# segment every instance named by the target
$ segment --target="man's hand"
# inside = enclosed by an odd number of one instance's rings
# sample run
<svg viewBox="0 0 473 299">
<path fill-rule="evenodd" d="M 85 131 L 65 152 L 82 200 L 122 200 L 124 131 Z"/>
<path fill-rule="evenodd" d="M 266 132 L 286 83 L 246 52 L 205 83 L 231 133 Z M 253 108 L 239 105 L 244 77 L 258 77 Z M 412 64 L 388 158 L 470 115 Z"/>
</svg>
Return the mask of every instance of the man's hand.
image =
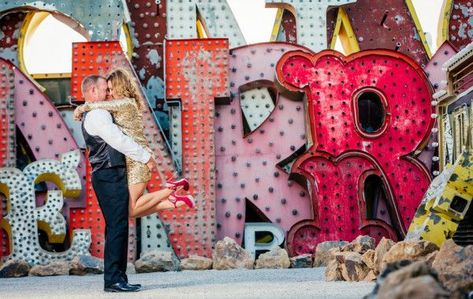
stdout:
<svg viewBox="0 0 473 299">
<path fill-rule="evenodd" d="M 156 161 L 151 157 L 150 158 L 146 164 L 150 171 L 153 171 L 157 165 Z"/>
<path fill-rule="evenodd" d="M 79 108 L 80 106 L 76 108 L 73 113 L 73 119 L 76 121 L 81 121 L 82 119 L 83 112 L 82 109 Z"/>
</svg>

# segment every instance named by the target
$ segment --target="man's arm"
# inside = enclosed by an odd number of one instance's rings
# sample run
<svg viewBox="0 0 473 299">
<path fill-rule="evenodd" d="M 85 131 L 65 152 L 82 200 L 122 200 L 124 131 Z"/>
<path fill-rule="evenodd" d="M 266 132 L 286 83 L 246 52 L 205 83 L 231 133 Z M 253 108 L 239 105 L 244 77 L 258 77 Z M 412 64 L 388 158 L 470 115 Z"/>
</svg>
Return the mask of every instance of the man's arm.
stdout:
<svg viewBox="0 0 473 299">
<path fill-rule="evenodd" d="M 132 159 L 139 162 L 145 163 L 150 162 L 151 154 L 138 144 L 131 138 L 123 133 L 113 121 L 111 114 L 108 111 L 100 109 L 96 109 L 87 114 L 84 120 L 84 126 L 86 131 L 91 135 L 101 137 L 105 142 L 118 151 Z"/>
</svg>

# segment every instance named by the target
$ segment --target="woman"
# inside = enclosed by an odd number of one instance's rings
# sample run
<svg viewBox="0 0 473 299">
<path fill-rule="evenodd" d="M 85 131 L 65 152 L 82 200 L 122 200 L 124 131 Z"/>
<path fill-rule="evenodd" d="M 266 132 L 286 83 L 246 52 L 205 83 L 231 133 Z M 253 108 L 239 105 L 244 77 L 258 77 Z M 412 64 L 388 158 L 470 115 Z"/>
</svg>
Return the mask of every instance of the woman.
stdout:
<svg viewBox="0 0 473 299">
<path fill-rule="evenodd" d="M 76 108 L 74 112 L 74 116 L 76 120 L 80 120 L 83 113 L 95 109 L 103 109 L 108 111 L 113 115 L 115 123 L 127 135 L 133 138 L 135 141 L 152 154 L 152 152 L 145 137 L 142 119 L 142 114 L 146 107 L 143 100 L 139 94 L 136 86 L 131 79 L 127 72 L 121 69 L 117 69 L 108 75 L 107 80 L 109 93 L 112 99 L 108 101 L 89 103 L 84 104 Z M 192 195 L 179 195 L 175 192 L 182 189 L 189 190 L 188 180 L 184 179 L 173 182 L 168 181 L 165 189 L 151 193 L 144 194 L 147 183 L 151 177 L 150 170 L 146 164 L 138 162 L 126 157 L 127 174 L 130 198 L 129 205 L 129 217 L 133 218 L 146 216 L 161 210 L 178 207 L 184 204 L 192 208 L 195 204 Z"/>
</svg>

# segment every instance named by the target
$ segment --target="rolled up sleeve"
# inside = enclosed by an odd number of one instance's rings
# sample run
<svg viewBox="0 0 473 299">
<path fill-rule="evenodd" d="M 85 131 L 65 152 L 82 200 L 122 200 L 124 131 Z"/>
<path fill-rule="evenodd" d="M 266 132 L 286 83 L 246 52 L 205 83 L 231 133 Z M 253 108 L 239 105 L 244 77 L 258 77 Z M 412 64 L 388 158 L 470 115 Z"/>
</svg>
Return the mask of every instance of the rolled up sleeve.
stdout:
<svg viewBox="0 0 473 299">
<path fill-rule="evenodd" d="M 143 163 L 147 163 L 152 155 L 130 137 L 124 134 L 120 129 L 113 121 L 111 114 L 107 111 L 102 109 L 95 109 L 88 113 L 87 114 L 84 120 L 84 128 L 91 136 L 98 136 L 113 148 L 122 153 L 133 160 Z"/>
</svg>

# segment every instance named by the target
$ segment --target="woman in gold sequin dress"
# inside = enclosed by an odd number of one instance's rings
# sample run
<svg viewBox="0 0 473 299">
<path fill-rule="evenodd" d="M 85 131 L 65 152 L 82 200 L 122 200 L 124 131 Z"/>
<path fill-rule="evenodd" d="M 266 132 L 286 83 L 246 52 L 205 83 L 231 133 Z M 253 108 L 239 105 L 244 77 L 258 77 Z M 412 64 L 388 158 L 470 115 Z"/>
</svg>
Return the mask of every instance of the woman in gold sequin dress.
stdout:
<svg viewBox="0 0 473 299">
<path fill-rule="evenodd" d="M 137 91 L 137 88 L 125 70 L 117 69 L 108 75 L 107 82 L 110 95 L 112 99 L 107 101 L 86 103 L 76 108 L 74 115 L 77 120 L 81 119 L 83 113 L 95 109 L 103 109 L 109 111 L 114 118 L 115 124 L 127 135 L 133 138 L 136 143 L 137 143 L 152 154 L 152 152 L 146 139 L 142 119 L 142 115 L 146 108 L 143 100 Z M 146 216 L 161 210 L 177 207 L 186 203 L 189 207 L 194 207 L 194 200 L 191 195 L 177 195 L 176 191 L 181 188 L 188 189 L 188 182 L 184 179 L 174 182 L 168 182 L 165 189 L 150 193 L 144 194 L 147 183 L 151 178 L 151 172 L 149 168 L 146 164 L 136 161 L 126 157 L 127 176 L 130 196 L 129 207 L 129 217 L 133 218 Z"/>
</svg>

